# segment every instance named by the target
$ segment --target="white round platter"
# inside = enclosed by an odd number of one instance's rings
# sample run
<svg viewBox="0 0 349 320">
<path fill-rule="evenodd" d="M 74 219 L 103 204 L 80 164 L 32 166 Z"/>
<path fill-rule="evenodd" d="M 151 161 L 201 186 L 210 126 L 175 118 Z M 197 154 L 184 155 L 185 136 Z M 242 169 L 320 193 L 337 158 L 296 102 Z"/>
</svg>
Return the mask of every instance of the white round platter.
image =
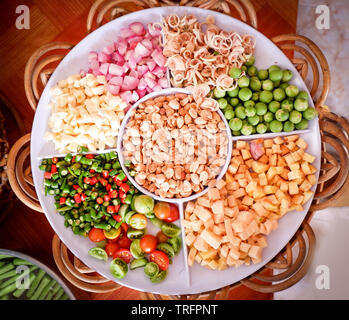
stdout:
<svg viewBox="0 0 349 320">
<path fill-rule="evenodd" d="M 205 21 L 207 15 L 211 15 L 215 18 L 217 26 L 227 31 L 235 31 L 241 34 L 249 34 L 255 37 L 256 43 L 256 50 L 255 55 L 257 68 L 266 68 L 273 64 L 278 64 L 282 68 L 288 68 L 293 72 L 294 76 L 291 83 L 296 85 L 302 90 L 308 91 L 302 79 L 290 61 L 278 47 L 262 34 L 253 28 L 242 22 L 226 15 L 212 11 L 191 7 L 175 7 L 171 6 L 144 10 L 123 16 L 104 25 L 84 38 L 69 52 L 56 69 L 49 80 L 41 96 L 33 123 L 31 139 L 31 160 L 32 172 L 36 190 L 40 203 L 50 224 L 61 239 L 73 253 L 88 266 L 107 278 L 116 281 L 112 276 L 109 271 L 109 263 L 97 260 L 88 255 L 88 250 L 95 246 L 90 240 L 83 237 L 74 235 L 70 229 L 64 227 L 64 218 L 55 211 L 53 196 L 44 196 L 43 175 L 38 168 L 41 159 L 45 157 L 51 157 L 58 154 L 54 147 L 53 143 L 46 142 L 43 138 L 45 133 L 48 129 L 47 124 L 50 113 L 48 106 L 50 99 L 50 90 L 59 80 L 66 79 L 69 75 L 79 73 L 81 69 L 87 70 L 88 66 L 87 58 L 90 51 L 95 50 L 99 51 L 105 46 L 115 41 L 119 30 L 132 22 L 139 21 L 145 24 L 157 21 L 170 14 L 194 14 L 201 21 Z M 164 294 L 191 294 L 203 292 L 220 288 L 236 282 L 252 274 L 272 259 L 285 246 L 295 233 L 304 219 L 309 209 L 312 198 L 304 206 L 304 212 L 290 212 L 279 220 L 279 228 L 271 233 L 267 238 L 268 246 L 263 252 L 263 259 L 261 263 L 218 271 L 209 270 L 197 264 L 189 268 L 186 263 L 188 250 L 184 247 L 180 254 L 174 258 L 169 268 L 168 276 L 163 282 L 153 285 L 145 275 L 142 268 L 130 271 L 124 279 L 117 282 L 124 286 L 143 291 Z M 310 122 L 309 129 L 296 132 L 308 142 L 309 146 L 307 152 L 316 156 L 315 167 L 320 169 L 321 149 L 321 143 L 318 118 Z M 246 137 L 233 137 L 233 140 L 241 139 L 248 140 L 256 138 L 274 137 L 279 134 L 265 134 Z M 154 234 L 158 231 L 155 227 L 149 225 L 148 232 Z M 180 204 L 180 213 L 183 218 L 183 206 Z M 319 170 L 316 174 L 318 180 Z M 175 222 L 180 226 L 180 221 Z"/>
</svg>

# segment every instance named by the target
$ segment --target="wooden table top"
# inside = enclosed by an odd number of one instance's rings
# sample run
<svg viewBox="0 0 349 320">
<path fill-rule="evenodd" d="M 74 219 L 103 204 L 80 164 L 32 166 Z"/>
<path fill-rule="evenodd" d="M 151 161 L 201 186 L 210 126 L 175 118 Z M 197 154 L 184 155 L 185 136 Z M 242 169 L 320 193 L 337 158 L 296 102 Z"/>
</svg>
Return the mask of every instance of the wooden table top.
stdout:
<svg viewBox="0 0 349 320">
<path fill-rule="evenodd" d="M 0 80 L 1 93 L 14 106 L 21 117 L 26 132 L 30 132 L 34 114 L 26 98 L 23 85 L 25 64 L 31 55 L 38 47 L 53 41 L 62 41 L 77 43 L 86 35 L 86 21 L 88 12 L 94 0 L 1 0 L 0 5 L 0 69 L 2 73 Z M 0 248 L 16 250 L 30 255 L 49 266 L 60 274 L 52 257 L 51 242 L 54 233 L 44 214 L 37 213 L 31 210 L 19 201 L 17 201 L 12 211 L 0 225 Z M 295 33 L 297 17 L 298 0 L 252 0 L 257 13 L 258 23 L 258 29 L 270 38 L 279 34 L 290 33 Z M 71 288 L 77 299 L 140 299 L 139 292 L 128 288 L 123 288 L 111 293 L 102 294 L 88 293 L 74 287 L 66 281 L 67 285 Z M 259 293 L 242 286 L 232 290 L 229 296 L 230 299 L 272 299 L 272 295 Z M 25 4 L 30 8 L 30 30 L 18 30 L 15 26 L 16 15 L 15 13 L 16 7 Z M 6 126 L 10 143 L 12 144 L 21 136 L 10 118 Z"/>
</svg>

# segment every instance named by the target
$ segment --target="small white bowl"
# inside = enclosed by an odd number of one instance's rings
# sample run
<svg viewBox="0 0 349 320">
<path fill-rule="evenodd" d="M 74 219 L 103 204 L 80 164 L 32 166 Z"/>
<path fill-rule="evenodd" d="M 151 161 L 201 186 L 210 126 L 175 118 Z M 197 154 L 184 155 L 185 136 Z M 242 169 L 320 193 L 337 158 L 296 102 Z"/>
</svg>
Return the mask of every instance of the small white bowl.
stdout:
<svg viewBox="0 0 349 320">
<path fill-rule="evenodd" d="M 150 192 L 146 189 L 137 183 L 133 177 L 129 174 L 128 169 L 124 164 L 123 147 L 123 138 L 126 126 L 131 116 L 132 111 L 136 109 L 140 103 L 144 102 L 150 99 L 165 95 L 173 95 L 177 93 L 182 93 L 190 95 L 192 94 L 190 90 L 178 88 L 168 88 L 160 91 L 151 93 L 145 96 L 141 99 L 136 102 L 128 111 L 125 116 L 120 127 L 118 137 L 117 144 L 117 148 L 119 157 L 119 161 L 123 170 L 128 178 L 135 187 L 143 193 L 159 201 L 164 201 L 172 203 L 182 204 L 186 202 L 191 201 L 200 197 L 208 191 L 209 187 L 207 187 L 203 190 L 188 197 L 178 198 L 164 198 L 154 194 Z M 224 123 L 226 128 L 228 141 L 226 160 L 224 165 L 222 167 L 220 173 L 216 178 L 217 182 L 224 177 L 230 162 L 232 151 L 232 138 L 229 125 L 227 121 L 222 112 L 219 110 L 217 111 Z"/>
</svg>

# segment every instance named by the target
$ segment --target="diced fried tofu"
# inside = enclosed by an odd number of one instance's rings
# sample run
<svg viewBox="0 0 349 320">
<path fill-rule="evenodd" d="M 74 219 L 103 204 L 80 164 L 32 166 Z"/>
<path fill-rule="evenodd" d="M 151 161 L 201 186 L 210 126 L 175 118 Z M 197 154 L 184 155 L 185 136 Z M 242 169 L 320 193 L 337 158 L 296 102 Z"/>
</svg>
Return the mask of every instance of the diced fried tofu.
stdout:
<svg viewBox="0 0 349 320">
<path fill-rule="evenodd" d="M 212 229 L 212 232 L 219 236 L 221 236 L 225 234 L 225 228 L 223 223 L 223 228 L 220 226 L 214 225 Z"/>
<path fill-rule="evenodd" d="M 220 198 L 220 193 L 218 188 L 210 188 L 208 191 L 208 196 L 209 200 L 213 201 L 221 199 Z"/>
<path fill-rule="evenodd" d="M 233 207 L 237 205 L 237 203 L 236 198 L 232 195 L 231 195 L 227 198 L 228 202 L 228 206 L 231 207 Z"/>
<path fill-rule="evenodd" d="M 218 266 L 218 262 L 215 260 L 211 260 L 210 262 L 209 260 L 208 267 L 214 270 L 216 270 Z"/>
<path fill-rule="evenodd" d="M 265 194 L 275 194 L 277 190 L 279 190 L 277 186 L 266 185 L 268 186 L 264 186 L 264 190 Z"/>
<path fill-rule="evenodd" d="M 241 242 L 240 247 L 240 251 L 247 253 L 248 253 L 249 250 L 251 246 L 250 244 L 243 242 Z"/>
<path fill-rule="evenodd" d="M 229 248 L 227 244 L 225 244 L 221 246 L 220 251 L 220 255 L 225 258 L 228 256 Z"/>
<path fill-rule="evenodd" d="M 225 183 L 224 179 L 222 179 L 217 182 L 215 187 L 220 190 L 224 188 L 226 185 L 226 181 Z"/>
<path fill-rule="evenodd" d="M 240 221 L 235 221 L 231 223 L 231 225 L 235 233 L 243 232 L 244 231 L 246 227 L 246 223 L 244 223 Z M 227 234 L 228 236 L 228 233 Z"/>
<path fill-rule="evenodd" d="M 296 141 L 300 138 L 299 137 L 298 135 L 289 135 L 291 136 L 286 136 L 284 139 L 289 142 L 292 141 Z"/>
<path fill-rule="evenodd" d="M 255 181 L 251 181 L 246 187 L 245 189 L 248 195 L 249 194 L 250 196 L 253 195 L 254 190 L 257 188 L 257 182 Z"/>
<path fill-rule="evenodd" d="M 252 170 L 257 173 L 259 174 L 260 173 L 265 172 L 269 169 L 269 165 L 258 161 L 253 161 L 252 164 Z"/>
<path fill-rule="evenodd" d="M 245 160 L 247 160 L 251 158 L 252 157 L 250 151 L 246 149 L 242 149 L 241 152 L 242 158 Z"/>
<path fill-rule="evenodd" d="M 198 218 L 204 222 L 210 219 L 212 219 L 212 215 L 210 211 L 202 206 L 196 205 L 195 210 L 194 208 L 194 213 L 196 214 Z"/>
<path fill-rule="evenodd" d="M 309 146 L 308 145 L 303 138 L 299 138 L 296 142 L 296 144 L 299 148 L 304 149 L 305 149 Z"/>
<path fill-rule="evenodd" d="M 237 141 L 236 142 L 236 149 L 247 149 L 248 147 L 248 145 L 246 141 L 239 140 Z"/>
<path fill-rule="evenodd" d="M 201 197 L 197 199 L 197 204 L 204 207 L 209 208 L 210 208 L 211 204 L 210 205 L 210 200 L 206 198 L 202 197 Z"/>
<path fill-rule="evenodd" d="M 288 165 L 289 166 L 295 163 L 297 161 L 293 158 L 293 154 L 292 156 L 293 153 L 289 153 L 291 154 L 288 154 L 285 156 L 284 157 L 285 160 Z"/>
<path fill-rule="evenodd" d="M 224 215 L 229 217 L 232 218 L 234 217 L 238 214 L 239 210 L 239 209 L 236 205 L 235 207 L 229 208 L 230 207 L 225 207 L 224 210 Z"/>
<path fill-rule="evenodd" d="M 233 192 L 232 195 L 236 198 L 238 199 L 239 198 L 243 197 L 246 193 L 245 189 L 243 188 L 239 188 L 239 189 Z"/>
<path fill-rule="evenodd" d="M 303 191 L 309 191 L 311 189 L 312 185 L 306 178 L 300 186 L 299 189 Z"/>
<path fill-rule="evenodd" d="M 308 192 L 304 192 L 304 197 L 302 205 L 303 205 L 313 196 L 314 192 L 312 191 L 306 191 Z"/>
<path fill-rule="evenodd" d="M 265 139 L 264 142 L 264 147 L 267 148 L 271 148 L 273 144 L 274 143 L 272 139 Z"/>
<path fill-rule="evenodd" d="M 197 249 L 196 249 L 193 247 L 191 247 L 189 251 L 188 258 L 188 265 L 191 266 L 193 265 L 194 261 L 194 259 L 197 253 Z"/>
<path fill-rule="evenodd" d="M 200 257 L 201 255 L 202 259 L 206 260 L 215 259 L 215 258 L 217 255 L 218 251 L 212 248 L 211 247 L 208 251 L 204 252 L 200 252 Z"/>
<path fill-rule="evenodd" d="M 234 181 L 233 175 L 231 173 L 227 172 L 226 172 L 225 176 L 225 180 L 227 184 L 228 184 Z"/>
<path fill-rule="evenodd" d="M 308 174 L 307 178 L 309 182 L 313 185 L 317 184 L 316 183 L 316 176 L 313 174 L 309 175 Z"/>
<path fill-rule="evenodd" d="M 280 145 L 284 143 L 283 137 L 282 139 L 279 135 L 278 137 L 274 138 L 273 141 L 275 144 Z"/>
<path fill-rule="evenodd" d="M 267 179 L 267 177 L 264 171 L 262 174 L 261 172 L 258 176 L 259 180 L 259 184 L 262 186 L 266 186 L 268 182 Z"/>
<path fill-rule="evenodd" d="M 209 250 L 209 246 L 207 242 L 205 241 L 201 235 L 199 236 L 198 236 L 195 240 L 193 244 L 195 248 L 199 251 L 201 251 L 205 252 Z"/>
<path fill-rule="evenodd" d="M 245 178 L 241 179 L 238 179 L 238 183 L 240 187 L 246 187 L 248 183 L 247 179 L 243 179 Z"/>
<path fill-rule="evenodd" d="M 272 166 L 276 166 L 277 164 L 277 154 L 273 151 L 275 150 L 272 150 L 272 154 L 269 157 L 269 165 Z"/>
<path fill-rule="evenodd" d="M 300 166 L 298 162 L 297 163 L 291 164 L 289 167 L 291 171 L 300 169 Z"/>
<path fill-rule="evenodd" d="M 214 223 L 214 219 L 210 219 L 208 220 L 203 223 L 204 227 L 204 229 L 211 230 L 212 230 L 213 227 L 215 222 Z"/>
<path fill-rule="evenodd" d="M 301 171 L 298 169 L 296 170 L 290 171 L 288 174 L 288 179 L 291 180 L 301 179 L 302 177 Z"/>
<path fill-rule="evenodd" d="M 247 206 L 252 206 L 253 202 L 254 204 L 254 199 L 251 197 L 247 195 L 242 199 L 242 204 L 246 205 Z"/>
<path fill-rule="evenodd" d="M 239 250 L 235 247 L 231 246 L 229 252 L 229 256 L 233 259 L 238 260 L 240 256 L 240 254 Z"/>
<path fill-rule="evenodd" d="M 191 246 L 195 240 L 196 238 L 193 232 L 189 232 L 185 237 L 185 241 L 188 246 Z"/>
<path fill-rule="evenodd" d="M 202 229 L 203 223 L 201 220 L 195 220 L 197 221 L 192 221 L 192 227 L 193 231 L 198 232 Z"/>
<path fill-rule="evenodd" d="M 200 235 L 206 242 L 208 244 L 215 249 L 218 249 L 221 243 L 221 237 L 218 236 L 212 232 L 205 229 L 205 231 L 204 229 Z"/>
<path fill-rule="evenodd" d="M 289 185 L 289 189 L 288 191 L 290 195 L 294 195 L 299 193 L 299 189 L 297 183 L 295 182 L 290 182 Z"/>
<path fill-rule="evenodd" d="M 191 202 L 188 202 L 185 208 L 185 212 L 191 213 L 193 212 L 195 207 L 195 202 L 193 201 L 189 201 Z"/>
<path fill-rule="evenodd" d="M 272 147 L 272 152 L 276 154 L 280 154 L 282 153 L 281 146 L 277 144 L 274 144 Z"/>
</svg>

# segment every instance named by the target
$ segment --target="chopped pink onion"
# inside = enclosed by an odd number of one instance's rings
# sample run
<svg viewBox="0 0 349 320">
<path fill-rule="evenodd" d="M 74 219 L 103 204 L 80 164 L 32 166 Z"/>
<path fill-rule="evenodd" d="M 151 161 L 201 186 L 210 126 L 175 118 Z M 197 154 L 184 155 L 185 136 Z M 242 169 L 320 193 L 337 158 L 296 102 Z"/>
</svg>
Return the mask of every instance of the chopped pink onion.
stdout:
<svg viewBox="0 0 349 320">
<path fill-rule="evenodd" d="M 124 56 L 127 51 L 127 43 L 125 39 L 123 39 L 117 43 L 116 47 L 120 55 Z"/>
<path fill-rule="evenodd" d="M 153 58 L 157 65 L 160 65 L 158 66 L 162 67 L 165 65 L 166 61 L 166 60 L 162 53 L 158 48 L 157 50 L 153 51 L 153 53 L 151 55 L 152 59 Z"/>
<path fill-rule="evenodd" d="M 153 45 L 151 40 L 147 39 L 144 39 L 141 43 L 143 46 L 149 50 L 152 50 L 153 49 Z"/>
<path fill-rule="evenodd" d="M 110 55 L 115 51 L 115 47 L 114 44 L 110 44 L 112 45 L 109 45 L 103 48 L 102 52 L 107 53 L 105 54 Z"/>
<path fill-rule="evenodd" d="M 133 36 L 135 35 L 134 31 L 129 28 L 121 28 L 119 32 L 120 37 L 124 38 L 128 38 Z"/>
<path fill-rule="evenodd" d="M 145 34 L 146 31 L 142 23 L 138 22 L 134 22 L 129 25 L 129 29 L 130 29 L 136 34 L 141 36 Z"/>
<path fill-rule="evenodd" d="M 156 64 L 153 60 L 151 60 L 151 59 L 147 61 L 147 65 L 150 71 L 151 71 L 155 68 Z"/>
<path fill-rule="evenodd" d="M 124 68 L 118 65 L 114 64 L 111 63 L 109 66 L 109 73 L 113 75 L 119 76 L 123 76 L 125 72 L 124 73 Z"/>
<path fill-rule="evenodd" d="M 150 50 L 145 47 L 142 43 L 137 43 L 136 47 L 135 48 L 134 54 L 136 59 L 138 58 L 136 57 L 145 57 L 150 55 Z"/>
<path fill-rule="evenodd" d="M 95 51 L 91 51 L 88 56 L 88 62 L 91 63 L 93 61 L 98 59 L 98 53 Z"/>
<path fill-rule="evenodd" d="M 148 77 L 146 77 L 145 79 L 144 77 L 146 84 L 147 82 L 147 86 L 152 89 L 157 85 L 156 81 Z"/>
<path fill-rule="evenodd" d="M 141 74 L 139 75 L 144 75 L 147 71 L 148 73 L 149 67 L 146 65 L 138 65 L 137 68 L 137 72 Z"/>
<path fill-rule="evenodd" d="M 145 88 L 142 90 L 138 89 L 137 92 L 140 98 L 144 97 L 146 94 L 147 90 Z"/>
<path fill-rule="evenodd" d="M 147 81 L 146 83 L 145 78 L 141 78 L 138 84 L 138 89 L 141 90 L 145 90 L 147 86 Z"/>
<path fill-rule="evenodd" d="M 135 91 L 133 91 L 132 94 L 132 100 L 135 101 L 139 100 L 139 96 L 137 92 Z"/>
<path fill-rule="evenodd" d="M 91 61 L 90 65 L 91 69 L 99 69 L 100 63 L 96 60 L 92 60 L 94 61 Z"/>
<path fill-rule="evenodd" d="M 123 83 L 121 89 L 125 91 L 132 90 L 136 89 L 138 85 L 139 81 L 137 78 L 130 76 L 128 76 L 126 75 L 123 80 Z"/>
<path fill-rule="evenodd" d="M 156 78 L 156 76 L 152 73 L 148 71 L 148 72 L 144 74 L 145 79 L 146 78 L 151 78 L 149 79 L 155 80 Z"/>
<path fill-rule="evenodd" d="M 162 87 L 159 85 L 157 85 L 152 88 L 153 92 L 160 91 L 162 90 Z"/>
<path fill-rule="evenodd" d="M 102 74 L 107 75 L 107 74 L 109 70 L 109 65 L 111 64 L 107 63 L 102 63 L 100 67 L 99 66 L 99 70 Z"/>
<path fill-rule="evenodd" d="M 121 87 L 123 82 L 123 77 L 119 76 L 115 76 L 111 78 L 109 82 L 109 84 L 110 84 L 114 85 L 119 86 Z"/>
<path fill-rule="evenodd" d="M 109 92 L 114 95 L 118 95 L 120 91 L 120 86 L 112 85 L 113 84 L 108 84 L 108 86 L 107 87 Z"/>
<path fill-rule="evenodd" d="M 101 63 L 106 63 L 106 62 L 110 63 L 111 61 L 111 55 L 109 55 L 104 52 L 99 52 L 98 55 L 98 61 Z"/>
<path fill-rule="evenodd" d="M 120 95 L 121 99 L 125 101 L 126 103 L 130 103 L 132 100 L 132 92 L 130 91 L 123 91 L 125 92 L 121 92 Z"/>
<path fill-rule="evenodd" d="M 152 71 L 153 74 L 159 78 L 161 78 L 165 75 L 166 69 L 163 67 L 156 66 Z"/>
<path fill-rule="evenodd" d="M 169 86 L 168 80 L 167 77 L 164 77 L 158 80 L 158 85 L 159 85 L 163 88 L 168 88 Z"/>
</svg>

